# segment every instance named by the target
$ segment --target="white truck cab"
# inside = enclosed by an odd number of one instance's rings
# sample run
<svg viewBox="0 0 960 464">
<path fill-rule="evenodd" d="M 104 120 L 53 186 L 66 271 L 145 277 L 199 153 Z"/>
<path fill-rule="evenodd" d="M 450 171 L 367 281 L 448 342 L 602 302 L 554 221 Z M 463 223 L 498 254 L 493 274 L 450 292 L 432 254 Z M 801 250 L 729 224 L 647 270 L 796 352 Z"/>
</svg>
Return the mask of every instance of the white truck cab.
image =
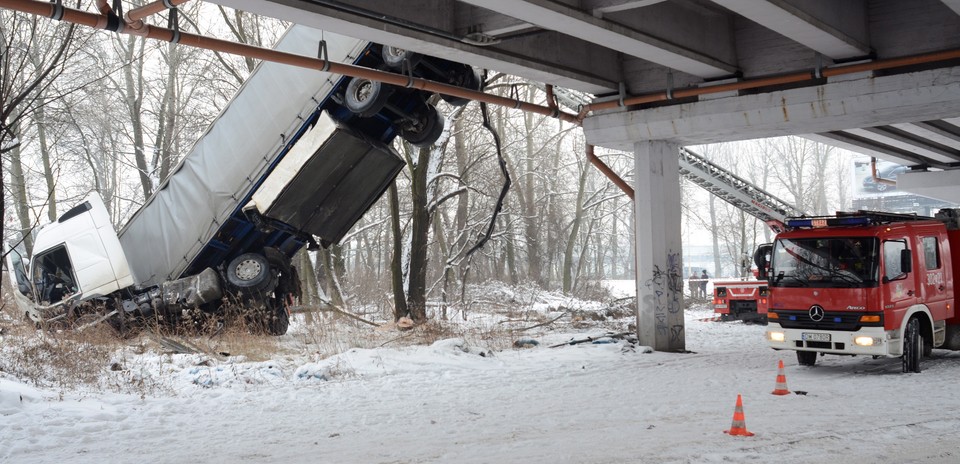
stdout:
<svg viewBox="0 0 960 464">
<path fill-rule="evenodd" d="M 118 238 L 102 200 L 95 193 L 86 197 L 83 202 L 63 214 L 56 221 L 41 228 L 34 243 L 34 253 L 28 273 L 20 272 L 28 276 L 28 285 L 33 301 L 41 305 L 52 305 L 68 299 L 89 299 L 109 294 L 135 284 Z M 28 310 L 28 314 L 35 320 L 39 320 L 40 315 Z M 10 269 L 16 269 L 15 263 Z M 23 290 L 24 284 L 18 285 Z"/>
</svg>

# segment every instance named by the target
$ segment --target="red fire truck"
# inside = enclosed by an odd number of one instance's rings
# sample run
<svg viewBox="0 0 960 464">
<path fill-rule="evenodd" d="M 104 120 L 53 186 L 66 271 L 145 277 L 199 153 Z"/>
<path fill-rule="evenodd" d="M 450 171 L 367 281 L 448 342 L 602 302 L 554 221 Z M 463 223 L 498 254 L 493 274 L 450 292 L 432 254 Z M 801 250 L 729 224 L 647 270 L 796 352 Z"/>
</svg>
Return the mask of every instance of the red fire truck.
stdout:
<svg viewBox="0 0 960 464">
<path fill-rule="evenodd" d="M 722 321 L 742 320 L 746 323 L 752 323 L 767 324 L 769 287 L 767 281 L 763 280 L 742 280 L 714 281 L 713 303 L 715 312 Z M 769 254 L 773 244 L 768 244 L 759 245 L 754 255 L 754 263 L 758 266 L 754 271 L 754 277 L 760 279 L 761 272 L 766 275 L 766 264 L 769 260 Z"/>
<path fill-rule="evenodd" d="M 902 372 L 921 372 L 921 359 L 934 348 L 960 350 L 960 316 L 956 312 L 954 275 L 960 275 L 960 210 L 941 210 L 935 218 L 874 212 L 839 213 L 835 216 L 790 219 L 786 222 L 787 230 L 775 238 L 766 282 L 770 288 L 767 337 L 769 346 L 778 350 L 795 350 L 800 365 L 814 366 L 818 355 L 871 355 L 877 357 L 902 357 Z"/>
<path fill-rule="evenodd" d="M 715 281 L 713 303 L 715 312 L 722 321 L 741 320 L 747 323 L 755 322 L 762 324 L 767 324 L 767 309 L 768 285 L 766 281 L 752 280 L 754 281 Z"/>
</svg>

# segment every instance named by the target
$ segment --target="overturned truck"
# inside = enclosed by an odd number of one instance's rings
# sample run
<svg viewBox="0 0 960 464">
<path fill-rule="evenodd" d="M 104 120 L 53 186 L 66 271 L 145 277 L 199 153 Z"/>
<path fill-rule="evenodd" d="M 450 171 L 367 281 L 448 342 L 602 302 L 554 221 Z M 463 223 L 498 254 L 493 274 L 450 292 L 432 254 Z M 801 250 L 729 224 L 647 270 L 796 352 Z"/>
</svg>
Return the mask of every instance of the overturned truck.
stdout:
<svg viewBox="0 0 960 464">
<path fill-rule="evenodd" d="M 398 136 L 417 146 L 429 146 L 440 137 L 445 122 L 425 92 L 264 61 L 258 67 L 173 172 L 117 234 L 100 197 L 94 193 L 37 233 L 32 260 L 11 252 L 7 263 L 16 282 L 18 307 L 37 324 L 60 320 L 109 321 L 117 325 L 150 318 L 175 323 L 191 310 L 215 315 L 227 304 L 237 303 L 268 333 L 279 336 L 287 331 L 290 304 L 300 296 L 299 280 L 291 259 L 303 246 L 328 246 L 339 241 L 391 184 L 404 163 L 390 143 Z M 331 60 L 384 70 L 395 70 L 477 91 L 481 82 L 470 66 L 294 25 L 276 45 L 279 50 L 308 55 L 323 47 Z M 467 101 L 450 97 L 447 101 L 457 106 Z"/>
</svg>

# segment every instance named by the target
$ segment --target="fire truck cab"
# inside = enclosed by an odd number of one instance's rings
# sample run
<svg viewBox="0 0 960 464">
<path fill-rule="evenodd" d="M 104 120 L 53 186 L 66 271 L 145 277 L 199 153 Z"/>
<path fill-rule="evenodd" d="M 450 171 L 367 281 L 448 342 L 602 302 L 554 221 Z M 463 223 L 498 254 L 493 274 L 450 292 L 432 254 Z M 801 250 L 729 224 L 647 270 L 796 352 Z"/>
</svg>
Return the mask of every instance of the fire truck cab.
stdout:
<svg viewBox="0 0 960 464">
<path fill-rule="evenodd" d="M 773 248 L 768 279 L 769 301 L 767 338 L 769 346 L 778 350 L 796 350 L 800 365 L 814 366 L 818 355 L 866 355 L 902 358 L 903 372 L 920 372 L 920 360 L 935 348 L 960 350 L 953 279 L 960 261 L 951 255 L 959 250 L 960 231 L 957 226 L 957 209 L 939 212 L 937 218 L 872 212 L 840 213 L 833 217 L 799 218 L 787 220 L 787 230 L 777 236 Z"/>
</svg>

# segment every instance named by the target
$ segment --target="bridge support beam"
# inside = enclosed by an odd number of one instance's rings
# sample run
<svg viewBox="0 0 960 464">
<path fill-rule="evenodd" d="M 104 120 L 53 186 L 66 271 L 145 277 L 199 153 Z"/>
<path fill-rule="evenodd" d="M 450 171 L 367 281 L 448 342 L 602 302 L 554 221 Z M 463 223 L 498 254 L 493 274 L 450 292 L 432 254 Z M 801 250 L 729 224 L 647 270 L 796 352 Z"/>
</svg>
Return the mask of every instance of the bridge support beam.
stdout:
<svg viewBox="0 0 960 464">
<path fill-rule="evenodd" d="M 635 219 L 636 243 L 637 331 L 640 344 L 652 347 L 658 351 L 685 351 L 685 328 L 683 310 L 683 281 L 681 255 L 681 213 L 678 154 L 679 145 L 660 141 L 647 141 L 634 143 L 635 159 Z"/>
</svg>

